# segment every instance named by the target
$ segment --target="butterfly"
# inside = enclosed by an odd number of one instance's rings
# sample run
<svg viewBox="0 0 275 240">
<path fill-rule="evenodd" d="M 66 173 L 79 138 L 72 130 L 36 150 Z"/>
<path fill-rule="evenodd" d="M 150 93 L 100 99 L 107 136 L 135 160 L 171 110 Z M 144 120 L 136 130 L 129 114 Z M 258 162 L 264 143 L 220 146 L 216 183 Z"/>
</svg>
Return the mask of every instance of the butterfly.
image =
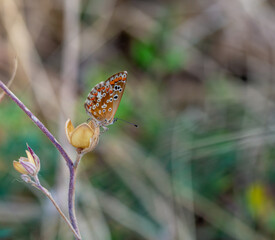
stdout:
<svg viewBox="0 0 275 240">
<path fill-rule="evenodd" d="M 94 87 L 93 87 L 88 95 L 84 105 L 86 112 L 90 115 L 92 120 L 96 125 L 101 127 L 105 130 L 108 130 L 107 126 L 113 124 L 117 120 L 114 117 L 119 105 L 124 92 L 127 80 L 127 71 L 119 72 L 113 75 L 103 82 L 101 82 Z"/>
</svg>

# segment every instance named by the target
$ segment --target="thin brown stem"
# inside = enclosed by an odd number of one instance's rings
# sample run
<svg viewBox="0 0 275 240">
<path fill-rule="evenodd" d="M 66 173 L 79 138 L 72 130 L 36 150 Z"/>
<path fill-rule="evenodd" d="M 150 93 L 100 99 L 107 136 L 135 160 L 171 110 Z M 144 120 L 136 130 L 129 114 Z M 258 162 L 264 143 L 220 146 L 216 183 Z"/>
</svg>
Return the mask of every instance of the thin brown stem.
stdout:
<svg viewBox="0 0 275 240">
<path fill-rule="evenodd" d="M 75 185 L 77 168 L 79 163 L 80 162 L 83 155 L 84 154 L 77 154 L 76 160 L 75 160 L 74 164 L 74 168 L 70 169 L 70 178 L 69 189 L 68 204 L 69 214 L 71 222 L 75 230 L 80 234 L 79 229 L 75 212 Z"/>
<path fill-rule="evenodd" d="M 18 105 L 41 130 L 55 146 L 65 160 L 69 169 L 70 175 L 69 185 L 68 204 L 69 209 L 68 209 L 71 222 L 71 225 L 74 229 L 76 233 L 80 236 L 80 233 L 78 228 L 77 221 L 75 215 L 74 197 L 75 187 L 75 170 L 73 161 L 71 159 L 60 144 L 52 134 L 36 116 L 17 98 L 1 80 L 0 81 L 0 88 L 3 89 L 6 94 Z M 77 238 L 80 239 L 82 238 Z"/>
<path fill-rule="evenodd" d="M 77 240 L 81 240 L 81 238 L 72 225 L 69 220 L 62 211 L 61 209 L 54 199 L 49 191 L 41 185 L 39 180 L 37 176 L 34 177 L 35 183 L 32 184 L 44 194 L 48 197 L 48 198 L 53 204 L 59 213 L 60 215 L 65 221 L 73 233 Z"/>
<path fill-rule="evenodd" d="M 65 221 L 68 225 L 72 231 L 76 238 L 80 240 L 81 238 L 77 233 L 75 229 L 72 226 L 70 222 L 64 214 L 53 198 L 52 196 L 48 191 L 48 195 L 46 192 L 45 194 L 51 201 L 56 208 L 59 213 L 61 216 Z"/>
<path fill-rule="evenodd" d="M 77 154 L 77 155 L 76 159 L 74 163 L 74 166 L 75 172 L 82 158 L 83 154 Z"/>
<path fill-rule="evenodd" d="M 17 58 L 15 58 L 14 61 L 14 66 L 13 70 L 12 75 L 7 85 L 5 85 L 9 88 L 10 87 L 12 83 L 15 78 L 16 72 L 17 72 L 18 64 Z M 5 92 L 2 92 L 0 95 L 0 102 L 1 102 L 5 95 Z"/>
<path fill-rule="evenodd" d="M 76 176 L 75 171 L 74 169 L 70 169 L 70 179 L 69 186 L 68 201 L 68 205 L 69 215 L 72 225 L 77 232 L 79 233 L 79 230 L 77 221 L 75 211 L 75 186 Z"/>
</svg>

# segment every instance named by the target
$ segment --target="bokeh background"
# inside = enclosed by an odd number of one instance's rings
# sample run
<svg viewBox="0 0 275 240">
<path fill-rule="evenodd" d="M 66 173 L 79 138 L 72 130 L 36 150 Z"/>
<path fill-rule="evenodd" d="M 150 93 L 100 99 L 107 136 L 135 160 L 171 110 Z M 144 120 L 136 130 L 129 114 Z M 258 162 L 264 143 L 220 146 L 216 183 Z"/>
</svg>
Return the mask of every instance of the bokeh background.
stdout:
<svg viewBox="0 0 275 240">
<path fill-rule="evenodd" d="M 77 215 L 83 239 L 102 240 L 258 240 L 275 239 L 275 78 L 275 2 L 271 0 L 170 0 L 77 0 L 65 1 L 0 0 L 0 79 L 7 83 L 12 73 L 14 58 L 18 58 L 18 69 L 15 79 L 10 88 L 52 132 L 74 159 L 74 149 L 68 144 L 64 131 L 65 121 L 69 118 L 77 125 L 88 120 L 83 104 L 90 89 L 97 83 L 120 71 L 128 70 L 128 83 L 116 116 L 138 124 L 139 129 L 120 121 L 110 127 L 109 131 L 103 134 L 95 151 L 86 155 L 79 168 L 76 192 Z M 42 164 L 40 175 L 43 185 L 48 187 L 66 213 L 67 205 L 68 172 L 63 160 L 47 138 L 9 98 L 5 97 L 0 104 L 0 239 L 29 239 L 54 240 L 73 239 L 71 232 L 46 198 L 36 190 L 22 182 L 19 175 L 12 167 L 13 160 L 25 155 L 26 143 L 30 145 L 40 157 Z"/>
</svg>

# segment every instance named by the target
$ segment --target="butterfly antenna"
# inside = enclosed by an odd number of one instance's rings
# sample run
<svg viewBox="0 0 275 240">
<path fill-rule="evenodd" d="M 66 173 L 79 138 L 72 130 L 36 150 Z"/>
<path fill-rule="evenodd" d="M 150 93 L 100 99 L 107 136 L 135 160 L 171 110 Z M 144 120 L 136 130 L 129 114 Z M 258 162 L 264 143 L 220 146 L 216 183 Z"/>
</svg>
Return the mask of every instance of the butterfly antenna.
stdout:
<svg viewBox="0 0 275 240">
<path fill-rule="evenodd" d="M 117 118 L 115 118 L 114 121 L 115 122 L 118 120 L 125 122 L 134 126 L 137 128 L 138 128 L 138 125 L 127 121 L 123 119 Z"/>
</svg>

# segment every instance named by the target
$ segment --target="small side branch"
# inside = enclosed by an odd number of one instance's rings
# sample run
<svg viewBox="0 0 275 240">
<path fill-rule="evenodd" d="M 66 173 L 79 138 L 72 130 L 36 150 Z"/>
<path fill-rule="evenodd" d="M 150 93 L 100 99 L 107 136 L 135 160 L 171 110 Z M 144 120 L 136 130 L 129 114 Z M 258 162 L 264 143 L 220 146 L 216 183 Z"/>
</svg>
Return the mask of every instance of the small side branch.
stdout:
<svg viewBox="0 0 275 240">
<path fill-rule="evenodd" d="M 50 192 L 45 188 L 41 185 L 39 180 L 37 176 L 34 183 L 33 181 L 32 185 L 34 186 L 38 189 L 44 194 L 48 197 L 48 198 L 53 204 L 59 213 L 60 215 L 65 221 L 73 233 L 77 240 L 81 240 L 81 238 L 76 230 L 72 225 L 68 219 L 62 211 L 59 206 L 55 201 Z"/>
</svg>

